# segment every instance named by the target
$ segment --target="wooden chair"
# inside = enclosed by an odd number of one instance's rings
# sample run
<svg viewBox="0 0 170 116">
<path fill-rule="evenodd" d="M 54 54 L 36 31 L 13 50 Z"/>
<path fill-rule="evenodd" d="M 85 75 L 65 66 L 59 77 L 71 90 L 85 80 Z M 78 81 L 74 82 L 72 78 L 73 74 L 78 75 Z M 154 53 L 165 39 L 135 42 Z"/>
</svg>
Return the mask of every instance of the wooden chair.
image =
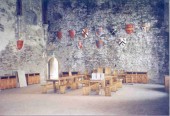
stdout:
<svg viewBox="0 0 170 116">
<path fill-rule="evenodd" d="M 110 86 L 106 86 L 105 89 L 105 96 L 111 96 L 111 87 Z"/>
<path fill-rule="evenodd" d="M 113 73 L 114 76 L 118 76 L 118 70 L 114 70 Z"/>
<path fill-rule="evenodd" d="M 111 68 L 109 67 L 105 67 L 105 74 L 107 75 L 111 75 Z"/>
<path fill-rule="evenodd" d="M 97 73 L 103 73 L 103 68 L 102 67 L 98 67 L 97 69 Z"/>
<path fill-rule="evenodd" d="M 46 92 L 50 89 L 53 89 L 53 84 L 48 82 L 47 83 L 41 84 L 42 88 L 42 93 L 48 93 Z M 55 85 L 57 90 L 58 88 L 59 90 L 59 84 L 57 83 Z"/>
</svg>

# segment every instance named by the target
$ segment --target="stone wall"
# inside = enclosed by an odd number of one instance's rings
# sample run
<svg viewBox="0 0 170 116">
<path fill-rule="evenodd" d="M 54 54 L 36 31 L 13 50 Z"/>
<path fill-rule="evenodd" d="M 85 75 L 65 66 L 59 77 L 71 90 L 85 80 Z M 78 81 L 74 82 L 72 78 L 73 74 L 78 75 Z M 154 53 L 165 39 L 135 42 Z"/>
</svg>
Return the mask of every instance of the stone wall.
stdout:
<svg viewBox="0 0 170 116">
<path fill-rule="evenodd" d="M 36 73 L 41 73 L 43 79 L 44 73 L 45 60 L 43 57 L 43 52 L 45 47 L 44 36 L 44 31 L 42 25 L 42 15 L 41 10 L 42 12 L 41 4 L 41 0 L 22 0 L 22 16 L 20 16 L 21 21 L 18 27 L 18 19 L 16 15 L 16 0 L 0 0 L 1 4 L 0 5 L 0 32 L 1 36 L 0 55 L 0 73 L 7 73 L 11 70 L 19 70 L 17 69 L 24 70 L 26 74 L 27 73 L 32 73 L 38 72 Z M 17 50 L 16 44 L 18 39 L 20 39 L 24 40 L 24 46 L 21 50 Z M 20 37 L 18 34 L 18 29 L 20 26 Z"/>
<path fill-rule="evenodd" d="M 168 74 L 169 52 L 169 42 L 168 38 L 169 32 L 166 31 L 168 26 L 164 18 L 166 14 L 164 11 L 164 4 L 163 0 L 112 0 L 73 0 L 75 1 L 67 0 L 49 0 L 48 8 L 48 12 L 49 32 L 47 45 L 48 55 L 55 54 L 59 61 L 60 67 L 60 71 L 67 71 L 70 69 L 76 71 L 84 72 L 87 69 L 90 73 L 94 68 L 101 67 L 111 67 L 113 71 L 113 69 L 122 69 L 128 71 L 147 71 L 150 79 L 150 82 L 159 83 L 163 82 L 163 75 Z M 127 34 L 125 30 L 125 24 L 129 24 L 129 23 L 133 24 L 135 28 L 133 34 Z M 83 28 L 85 28 L 86 26 L 89 30 L 89 34 L 87 38 L 83 38 L 81 33 Z M 142 28 L 142 23 L 150 23 L 151 27 L 149 31 L 145 32 Z M 68 30 L 72 29 L 76 31 L 75 39 L 70 39 L 68 31 Z M 104 46 L 100 48 L 100 49 L 96 47 L 96 40 L 100 39 L 104 41 Z M 98 27 L 103 27 L 103 32 L 101 36 L 96 36 L 96 31 Z M 58 39 L 56 35 L 58 30 L 62 31 L 63 36 L 61 40 Z M 83 49 L 78 49 L 77 45 L 80 40 L 83 44 Z M 115 34 L 113 36 L 110 32 L 109 29 L 111 26 L 114 27 Z M 124 45 L 119 45 L 118 42 L 123 39 L 127 43 Z"/>
<path fill-rule="evenodd" d="M 0 50 L 0 73 L 7 73 L 7 70 L 16 70 L 21 69 L 25 71 L 26 73 L 37 72 L 41 73 L 42 80 L 44 76 L 46 60 L 54 53 L 59 61 L 60 72 L 70 70 L 83 72 L 88 69 L 89 73 L 95 68 L 100 67 L 111 67 L 112 69 L 122 69 L 128 71 L 148 71 L 150 82 L 159 83 L 163 83 L 163 75 L 168 74 L 169 52 L 169 24 L 168 0 L 164 4 L 163 0 L 111 0 L 48 0 L 48 15 L 47 13 L 49 27 L 48 30 L 48 40 L 44 39 L 44 30 L 42 26 L 42 15 L 41 0 L 22 0 L 22 13 L 20 25 L 20 38 L 18 35 L 18 22 L 16 14 L 16 0 L 0 0 L 0 33 L 1 37 Z M 135 25 L 134 33 L 128 35 L 125 30 L 125 25 L 130 23 Z M 22 50 L 17 50 L 16 46 L 16 42 L 19 38 L 24 40 L 24 46 Z M 86 27 L 90 30 L 87 38 L 82 38 L 82 29 Z M 151 27 L 149 31 L 145 32 L 142 28 L 142 23 L 150 23 Z M 71 39 L 67 31 L 73 28 L 76 32 L 74 39 Z M 96 40 L 100 40 L 104 41 L 104 47 L 96 48 Z M 96 31 L 100 26 L 104 29 L 100 36 L 96 36 Z M 56 33 L 61 29 L 63 36 L 61 40 L 57 39 Z M 83 46 L 82 50 L 77 48 L 78 42 L 82 42 Z M 111 34 L 110 29 L 113 26 L 115 34 Z M 47 57 L 43 58 L 43 54 L 47 49 Z M 126 44 L 119 45 L 120 40 L 123 40 Z"/>
</svg>

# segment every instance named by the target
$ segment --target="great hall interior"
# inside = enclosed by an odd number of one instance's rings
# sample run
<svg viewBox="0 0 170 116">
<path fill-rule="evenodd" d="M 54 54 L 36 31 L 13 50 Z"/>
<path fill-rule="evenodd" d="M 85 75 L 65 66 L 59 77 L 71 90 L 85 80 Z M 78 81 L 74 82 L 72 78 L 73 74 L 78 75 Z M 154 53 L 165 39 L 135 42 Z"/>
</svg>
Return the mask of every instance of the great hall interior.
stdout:
<svg viewBox="0 0 170 116">
<path fill-rule="evenodd" d="M 0 115 L 118 115 L 122 116 L 133 115 L 169 115 L 169 0 L 0 0 L 0 93 Z"/>
</svg>

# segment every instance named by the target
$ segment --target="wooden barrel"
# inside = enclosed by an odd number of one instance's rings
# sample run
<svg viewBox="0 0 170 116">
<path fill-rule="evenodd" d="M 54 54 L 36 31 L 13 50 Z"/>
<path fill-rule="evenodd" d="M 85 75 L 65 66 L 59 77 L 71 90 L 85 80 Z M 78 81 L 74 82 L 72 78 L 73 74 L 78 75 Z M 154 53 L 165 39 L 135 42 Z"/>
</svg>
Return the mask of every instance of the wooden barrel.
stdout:
<svg viewBox="0 0 170 116">
<path fill-rule="evenodd" d="M 60 41 L 62 37 L 62 32 L 61 31 L 57 31 L 57 37 Z"/>
<path fill-rule="evenodd" d="M 24 41 L 22 40 L 17 40 L 17 49 L 20 50 L 22 49 Z"/>
<path fill-rule="evenodd" d="M 134 32 L 134 28 L 133 24 L 126 24 L 125 31 L 126 29 L 126 33 L 130 34 Z"/>
<path fill-rule="evenodd" d="M 75 36 L 75 32 L 76 34 L 75 30 L 69 30 L 69 34 L 72 40 Z"/>
</svg>

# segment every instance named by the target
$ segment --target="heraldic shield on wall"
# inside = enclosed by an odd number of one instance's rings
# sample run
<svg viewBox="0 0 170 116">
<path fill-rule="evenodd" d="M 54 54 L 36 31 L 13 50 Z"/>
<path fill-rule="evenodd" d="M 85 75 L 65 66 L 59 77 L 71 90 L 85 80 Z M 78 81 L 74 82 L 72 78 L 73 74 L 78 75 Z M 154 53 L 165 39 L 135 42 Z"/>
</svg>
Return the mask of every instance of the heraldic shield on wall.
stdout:
<svg viewBox="0 0 170 116">
<path fill-rule="evenodd" d="M 60 30 L 61 31 L 57 31 L 57 37 L 60 41 L 62 38 L 62 31 Z"/>
<path fill-rule="evenodd" d="M 126 24 L 125 29 L 127 34 L 130 34 L 134 32 L 134 25 L 132 24 Z"/>
<path fill-rule="evenodd" d="M 74 31 L 73 29 L 68 31 L 69 33 L 69 37 L 70 35 L 71 39 L 74 39 L 76 33 L 75 30 Z"/>
<path fill-rule="evenodd" d="M 89 31 L 88 28 L 84 28 L 82 31 L 82 36 L 85 38 L 89 37 L 88 36 Z"/>
<path fill-rule="evenodd" d="M 17 49 L 20 50 L 23 48 L 24 41 L 20 39 L 18 40 L 17 41 Z"/>
<path fill-rule="evenodd" d="M 150 30 L 151 24 L 148 22 L 144 22 L 146 23 L 142 23 L 142 29 L 144 32 L 148 32 Z"/>
<path fill-rule="evenodd" d="M 101 26 L 97 28 L 96 30 L 96 34 L 99 38 L 103 33 L 103 26 L 102 28 Z"/>
<path fill-rule="evenodd" d="M 115 26 L 111 26 L 109 27 L 108 28 L 109 33 L 110 32 L 112 36 L 115 36 L 117 31 L 116 32 Z"/>
<path fill-rule="evenodd" d="M 81 41 L 78 41 L 77 45 L 78 49 L 82 49 L 83 47 L 83 45 Z"/>
<path fill-rule="evenodd" d="M 101 40 L 96 40 L 96 44 L 97 48 L 101 48 L 104 44 L 103 40 L 99 39 Z"/>
</svg>

